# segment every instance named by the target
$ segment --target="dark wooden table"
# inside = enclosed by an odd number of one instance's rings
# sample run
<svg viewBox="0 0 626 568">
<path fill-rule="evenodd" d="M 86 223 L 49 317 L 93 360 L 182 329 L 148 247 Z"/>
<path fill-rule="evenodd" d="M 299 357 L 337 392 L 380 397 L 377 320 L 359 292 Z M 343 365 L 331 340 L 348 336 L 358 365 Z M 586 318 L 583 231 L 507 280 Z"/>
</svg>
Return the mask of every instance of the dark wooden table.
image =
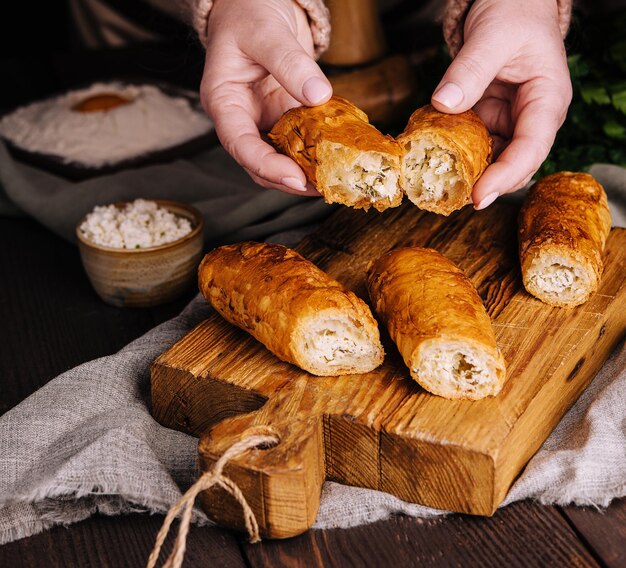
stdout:
<svg viewBox="0 0 626 568">
<path fill-rule="evenodd" d="M 603 512 L 573 507 L 547 507 L 529 502 L 515 504 L 497 512 L 491 519 L 458 515 L 430 521 L 400 517 L 357 528 L 313 531 L 296 538 L 250 545 L 243 536 L 217 528 L 191 528 L 185 566 L 519 566 L 626 566 L 626 500 L 619 500 Z M 0 414 L 7 411 L 58 374 L 84 361 L 112 353 L 165 319 L 175 315 L 192 295 L 156 309 L 135 310 L 111 308 L 99 301 L 83 273 L 77 249 L 29 219 L 0 218 Z M 164 517 L 155 515 L 136 514 L 117 517 L 96 516 L 66 528 L 61 527 L 0 547 L 0 567 L 54 567 L 93 566 L 128 567 L 144 565 Z"/>
</svg>

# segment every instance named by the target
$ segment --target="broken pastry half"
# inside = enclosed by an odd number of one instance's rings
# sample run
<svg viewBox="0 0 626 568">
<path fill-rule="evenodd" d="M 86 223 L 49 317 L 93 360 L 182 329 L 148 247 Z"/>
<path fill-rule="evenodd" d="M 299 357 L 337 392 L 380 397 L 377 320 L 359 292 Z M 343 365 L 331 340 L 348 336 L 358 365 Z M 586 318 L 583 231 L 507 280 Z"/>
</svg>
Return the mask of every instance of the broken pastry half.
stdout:
<svg viewBox="0 0 626 568">
<path fill-rule="evenodd" d="M 399 179 L 402 150 L 400 146 L 392 137 L 384 135 L 368 122 L 367 115 L 347 100 L 334 96 L 327 103 L 313 107 L 299 107 L 287 111 L 274 126 L 268 136 L 270 140 L 277 149 L 291 158 L 303 169 L 309 182 L 314 185 L 328 203 L 340 203 L 356 208 L 368 209 L 372 207 L 380 211 L 399 205 L 403 197 Z"/>
<path fill-rule="evenodd" d="M 505 378 L 505 362 L 496 342 L 490 319 L 474 286 L 457 266 L 434 249 L 416 248 L 395 249 L 378 258 L 368 269 L 367 281 L 369 294 L 376 312 L 387 327 L 414 380 L 429 392 L 446 398 L 476 400 L 499 393 Z"/>
<path fill-rule="evenodd" d="M 199 268 L 199 288 L 207 300 L 226 320 L 251 334 L 280 359 L 294 364 L 315 375 L 326 376 L 370 372 L 381 364 L 384 356 L 377 323 L 366 303 L 323 271 L 294 251 L 281 245 L 244 242 L 217 248 L 206 255 Z"/>
<path fill-rule="evenodd" d="M 529 191 L 520 212 L 518 227 L 520 259 L 524 286 L 529 293 L 548 304 L 563 307 L 571 307 L 584 303 L 598 288 L 603 268 L 602 255 L 605 243 L 610 231 L 611 221 L 606 194 L 603 188 L 591 175 L 585 173 L 561 172 L 542 178 Z"/>
<path fill-rule="evenodd" d="M 486 127 L 477 114 L 470 110 L 459 114 L 447 114 L 439 112 L 431 105 L 427 105 L 413 112 L 404 131 L 397 138 L 403 149 L 403 156 L 401 170 L 401 184 L 409 199 L 419 208 L 441 214 L 448 215 L 469 203 L 473 187 L 491 161 L 492 151 L 492 142 Z"/>
</svg>

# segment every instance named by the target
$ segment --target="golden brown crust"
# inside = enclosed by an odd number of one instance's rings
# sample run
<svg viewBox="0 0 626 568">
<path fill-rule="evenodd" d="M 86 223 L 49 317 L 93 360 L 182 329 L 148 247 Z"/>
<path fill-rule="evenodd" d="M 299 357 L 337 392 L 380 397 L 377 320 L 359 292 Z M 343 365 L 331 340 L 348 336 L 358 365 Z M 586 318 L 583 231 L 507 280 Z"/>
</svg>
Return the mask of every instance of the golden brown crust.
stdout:
<svg viewBox="0 0 626 568">
<path fill-rule="evenodd" d="M 486 127 L 478 115 L 471 110 L 458 114 L 441 113 L 430 104 L 416 110 L 411 116 L 405 129 L 397 138 L 406 153 L 409 141 L 419 141 L 427 138 L 451 154 L 454 158 L 462 179 L 462 188 L 446 201 L 436 200 L 416 203 L 419 207 L 437 213 L 447 215 L 469 203 L 473 187 L 491 161 L 492 155 L 492 141 Z M 408 197 L 415 203 L 414 188 L 408 186 L 406 177 L 403 177 L 402 185 Z"/>
<path fill-rule="evenodd" d="M 367 281 L 369 294 L 376 312 L 387 327 L 414 379 L 429 391 L 447 398 L 479 399 L 485 396 L 484 392 L 460 392 L 449 386 L 436 387 L 425 377 L 419 376 L 415 371 L 420 359 L 420 350 L 435 340 L 442 344 L 461 343 L 479 351 L 493 364 L 496 383 L 487 388 L 487 394 L 495 394 L 500 390 L 505 378 L 504 360 L 497 346 L 490 319 L 475 288 L 463 272 L 449 260 L 434 249 L 416 248 L 393 249 L 373 262 L 368 271 Z"/>
<path fill-rule="evenodd" d="M 379 338 L 378 326 L 368 306 L 352 292 L 296 252 L 281 245 L 249 242 L 243 242 L 214 249 L 205 256 L 199 268 L 199 288 L 203 295 L 226 320 L 248 332 L 282 360 L 295 364 L 308 371 L 318 375 L 351 373 L 357 370 L 350 366 L 328 373 L 307 364 L 301 341 L 304 331 L 302 327 L 321 314 L 335 314 L 339 318 L 351 318 L 364 328 L 376 353 L 371 370 L 380 364 L 384 355 Z"/>
<path fill-rule="evenodd" d="M 577 172 L 560 172 L 541 178 L 528 192 L 520 212 L 518 226 L 520 259 L 523 279 L 527 291 L 547 303 L 565 308 L 584 303 L 597 289 L 603 269 L 602 252 L 611 227 L 611 221 L 606 193 L 601 185 L 589 174 Z M 532 268 L 544 254 L 576 263 L 588 277 L 583 295 L 575 300 L 565 301 L 549 297 L 529 277 Z"/>
<path fill-rule="evenodd" d="M 340 97 L 334 96 L 327 103 L 313 107 L 297 107 L 286 112 L 274 126 L 268 136 L 270 140 L 278 150 L 291 158 L 302 168 L 310 182 L 315 186 L 329 204 L 335 202 L 347 204 L 353 207 L 367 209 L 372 206 L 379 210 L 399 205 L 403 196 L 400 186 L 392 198 L 373 201 L 365 196 L 355 202 L 346 202 L 344 196 L 327 185 L 324 180 L 329 176 L 321 175 L 324 171 L 337 167 L 337 154 L 331 151 L 320 153 L 321 143 L 330 143 L 341 144 L 351 151 L 352 157 L 367 152 L 376 152 L 384 154 L 398 172 L 400 171 L 401 148 L 391 136 L 385 136 L 368 122 L 367 115 L 350 102 Z"/>
</svg>

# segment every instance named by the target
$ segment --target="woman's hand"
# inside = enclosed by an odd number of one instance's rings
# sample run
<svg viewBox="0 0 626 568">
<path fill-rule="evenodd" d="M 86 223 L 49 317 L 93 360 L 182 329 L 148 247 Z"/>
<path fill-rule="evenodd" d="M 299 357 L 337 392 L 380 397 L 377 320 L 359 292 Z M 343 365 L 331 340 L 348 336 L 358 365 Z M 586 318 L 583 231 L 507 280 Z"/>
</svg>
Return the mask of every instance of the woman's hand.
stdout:
<svg viewBox="0 0 626 568">
<path fill-rule="evenodd" d="M 286 110 L 300 104 L 311 106 L 325 102 L 332 96 L 332 87 L 313 58 L 313 42 L 306 14 L 293 0 L 215 0 L 208 22 L 208 41 L 204 71 L 200 92 L 203 106 L 214 123 L 218 137 L 224 147 L 249 174 L 255 182 L 265 187 L 278 189 L 289 193 L 318 195 L 316 191 L 306 188 L 306 177 L 297 164 L 289 158 L 279 154 L 268 144 L 261 139 L 259 132 L 270 128 Z"/>
<path fill-rule="evenodd" d="M 432 103 L 440 112 L 459 113 L 474 107 L 486 124 L 494 139 L 494 151 L 498 160 L 488 167 L 474 187 L 472 198 L 476 209 L 484 209 L 500 195 L 517 190 L 525 185 L 547 157 L 558 129 L 564 121 L 571 98 L 572 91 L 564 47 L 559 27 L 556 0 L 476 0 L 469 12 L 464 27 L 464 45 L 451 64 L 432 97 Z"/>
</svg>

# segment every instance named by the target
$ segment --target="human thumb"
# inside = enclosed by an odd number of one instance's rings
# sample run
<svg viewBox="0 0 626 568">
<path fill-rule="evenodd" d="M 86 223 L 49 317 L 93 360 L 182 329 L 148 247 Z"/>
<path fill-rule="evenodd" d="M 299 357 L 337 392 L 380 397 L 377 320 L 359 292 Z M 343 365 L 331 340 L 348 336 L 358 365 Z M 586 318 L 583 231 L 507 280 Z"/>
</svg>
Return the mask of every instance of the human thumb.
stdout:
<svg viewBox="0 0 626 568">
<path fill-rule="evenodd" d="M 256 55 L 259 63 L 264 66 L 285 89 L 290 95 L 304 105 L 316 105 L 327 101 L 332 96 L 332 86 L 310 54 L 305 51 L 293 36 L 286 35 L 280 38 L 269 37 L 258 50 Z"/>
<path fill-rule="evenodd" d="M 489 85 L 508 61 L 509 57 L 508 49 L 498 44 L 488 31 L 477 31 L 469 37 L 447 70 L 435 91 L 431 100 L 434 107 L 442 112 L 455 113 L 463 112 L 473 107 L 480 99 Z"/>
</svg>

